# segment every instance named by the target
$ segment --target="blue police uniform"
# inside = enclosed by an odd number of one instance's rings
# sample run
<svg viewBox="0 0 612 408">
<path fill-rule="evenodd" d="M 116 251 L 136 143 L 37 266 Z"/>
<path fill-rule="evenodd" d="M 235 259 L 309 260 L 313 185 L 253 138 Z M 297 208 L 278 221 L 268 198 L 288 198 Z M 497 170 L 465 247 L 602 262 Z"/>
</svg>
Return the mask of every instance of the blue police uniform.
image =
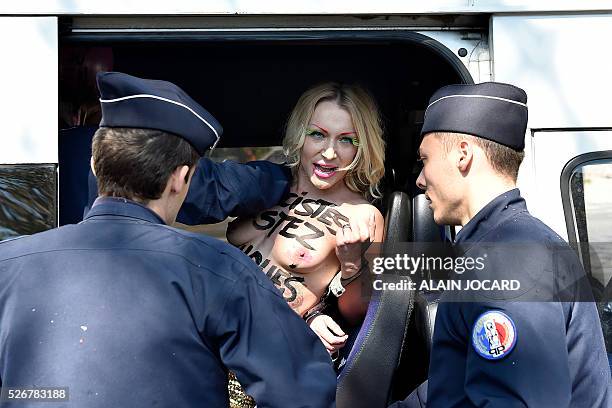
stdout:
<svg viewBox="0 0 612 408">
<path fill-rule="evenodd" d="M 187 197 L 178 215 L 177 221 L 191 225 L 211 223 L 223 221 L 227 216 L 251 216 L 259 212 L 272 207 L 279 203 L 290 187 L 290 171 L 287 167 L 278 165 L 267 161 L 255 161 L 242 164 L 231 161 L 216 163 L 203 157 L 199 162 L 193 177 Z"/>
<path fill-rule="evenodd" d="M 223 131 L 221 126 L 214 117 L 177 86 L 166 81 L 150 81 L 120 73 L 109 72 L 98 74 L 98 84 L 101 96 L 102 121 L 99 126 L 106 127 L 158 129 L 177 135 L 190 142 L 201 156 L 217 144 Z M 230 161 L 215 163 L 206 158 L 201 158 L 192 179 L 190 189 L 177 218 L 179 222 L 191 225 L 219 222 L 230 216 L 253 215 L 262 210 L 272 207 L 277 204 L 289 189 L 290 171 L 282 166 L 263 161 L 250 162 L 246 166 Z M 92 173 L 89 174 L 89 206 L 97 196 L 97 186 Z"/>
<path fill-rule="evenodd" d="M 123 198 L 104 197 L 97 199 L 83 222 L 0 243 L 0 384 L 4 387 L 68 387 L 69 401 L 48 406 L 101 407 L 228 407 L 228 369 L 234 372 L 244 388 L 263 407 L 334 407 L 336 380 L 331 361 L 320 340 L 292 310 L 268 278 L 238 249 L 217 240 L 164 225 L 164 221 L 149 208 Z M 99 73 L 98 78 L 102 108 L 102 127 L 156 129 L 185 138 L 200 155 L 217 143 L 223 130 L 215 119 L 176 85 L 163 81 L 146 80 L 119 73 Z M 229 213 L 270 206 L 269 199 L 278 199 L 288 184 L 281 168 L 260 162 L 246 166 L 202 160 L 184 220 L 198 222 L 223 219 Z M 256 189 L 271 190 L 266 197 Z M 150 137 L 170 137 L 162 132 Z"/>
<path fill-rule="evenodd" d="M 519 406 L 540 407 L 609 407 L 612 403 L 612 384 L 604 346 L 603 337 L 595 304 L 591 302 L 558 302 L 473 300 L 465 303 L 444 302 L 445 294 L 437 312 L 430 365 L 427 403 L 429 407 L 463 407 L 472 406 L 515 407 Z M 514 189 L 497 197 L 481 210 L 457 235 L 456 244 L 466 249 L 462 256 L 478 255 L 480 242 L 509 243 L 530 243 L 558 246 L 562 239 L 543 223 L 529 214 L 518 190 Z M 510 252 L 496 263 L 495 276 L 522 278 L 524 274 L 547 270 L 551 276 L 567 276 L 567 270 L 576 266 L 566 257 L 559 257 L 552 267 L 547 256 L 536 256 L 519 260 Z M 497 340 L 485 337 L 487 315 L 494 324 Z M 489 354 L 488 347 L 483 348 L 481 342 L 488 346 L 495 342 L 502 346 L 496 354 Z"/>
<path fill-rule="evenodd" d="M 465 224 L 456 239 L 456 261 L 467 267 L 459 271 L 456 263 L 452 282 L 459 283 L 460 287 L 444 293 L 437 311 L 430 362 L 429 380 L 404 401 L 393 406 L 424 406 L 423 395 L 427 395 L 427 407 L 610 407 L 612 403 L 611 379 L 599 319 L 586 276 L 575 254 L 563 240 L 542 222 L 530 215 L 517 188 L 493 199 Z M 435 92 L 426 110 L 421 136 L 436 133 L 454 133 L 491 141 L 496 149 L 524 151 L 528 115 L 527 96 L 524 90 L 509 84 L 490 82 L 474 85 L 448 85 Z M 469 176 L 472 171 L 501 175 L 502 171 L 461 168 Z M 501 188 L 506 183 L 500 178 L 491 182 Z M 467 192 L 468 203 L 474 204 L 472 195 Z M 473 156 L 464 155 L 469 164 Z"/>
<path fill-rule="evenodd" d="M 237 249 L 211 238 L 166 226 L 156 214 L 139 204 L 122 199 L 100 198 L 83 222 L 0 244 L 0 372 L 3 387 L 69 386 L 70 407 L 228 406 L 227 369 L 233 370 L 250 395 L 263 407 L 326 407 L 334 405 L 335 375 L 328 356 L 317 337 L 289 307 L 271 283 L 252 262 Z"/>
<path fill-rule="evenodd" d="M 207 158 L 200 158 L 193 176 L 187 196 L 177 216 L 177 221 L 184 224 L 191 225 L 207 224 L 220 222 L 229 216 L 237 217 L 254 215 L 277 204 L 289 191 L 291 179 L 290 171 L 287 167 L 266 161 L 254 161 L 242 164 L 227 160 L 218 164 Z M 86 215 L 97 196 L 97 184 L 95 176 L 90 171 L 88 182 L 88 203 L 82 215 Z"/>
</svg>

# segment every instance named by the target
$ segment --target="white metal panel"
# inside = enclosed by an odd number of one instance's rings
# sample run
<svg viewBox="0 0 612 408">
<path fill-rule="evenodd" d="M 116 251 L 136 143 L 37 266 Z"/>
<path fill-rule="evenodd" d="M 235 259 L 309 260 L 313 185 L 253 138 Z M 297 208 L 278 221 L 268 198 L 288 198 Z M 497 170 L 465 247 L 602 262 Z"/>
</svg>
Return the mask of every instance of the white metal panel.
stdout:
<svg viewBox="0 0 612 408">
<path fill-rule="evenodd" d="M 489 57 L 488 39 L 486 34 L 477 32 L 461 32 L 455 31 L 441 30 L 439 31 L 423 31 L 419 33 L 427 36 L 440 43 L 450 50 L 465 66 L 476 83 L 482 82 L 491 81 L 490 56 Z M 457 53 L 460 48 L 465 48 L 467 52 L 466 56 L 462 57 Z"/>
<path fill-rule="evenodd" d="M 493 76 L 496 81 L 512 83 L 525 89 L 528 95 L 529 116 L 528 135 L 535 134 L 534 138 L 528 137 L 525 150 L 526 156 L 519 175 L 519 185 L 526 198 L 533 213 L 547 222 L 562 236 L 566 236 L 560 197 L 559 185 L 560 167 L 572 157 L 596 147 L 604 148 L 611 135 L 601 132 L 587 133 L 538 133 L 537 129 L 612 128 L 612 117 L 607 99 L 612 93 L 612 83 L 609 79 L 612 66 L 612 54 L 607 51 L 612 34 L 612 13 L 602 14 L 554 15 L 544 16 L 492 16 L 490 42 L 493 64 Z"/>
<path fill-rule="evenodd" d="M 336 0 L 332 1 L 324 0 L 185 0 L 162 1 L 135 0 L 7 0 L 0 2 L 0 14 L 137 14 L 160 15 L 173 14 L 177 15 L 200 14 L 384 14 L 407 13 L 418 14 L 441 13 L 488 13 L 511 12 L 572 11 L 583 10 L 598 11 L 612 8 L 612 1 L 608 0 L 439 0 L 433 1 L 411 0 Z"/>
<path fill-rule="evenodd" d="M 0 17 L 0 52 L 2 62 L 0 66 L 0 86 L 2 98 L 0 100 L 0 120 L 3 128 L 0 143 L 0 163 L 57 163 L 58 81 L 58 58 L 57 17 Z"/>
<path fill-rule="evenodd" d="M 567 233 L 563 211 L 560 187 L 560 178 L 563 168 L 570 160 L 578 155 L 594 151 L 612 150 L 612 131 L 541 131 L 534 133 L 532 143 L 532 158 L 535 166 L 534 175 L 535 192 L 531 193 L 528 202 L 528 207 L 531 213 L 543 221 L 563 237 L 567 239 Z M 610 195 L 610 202 L 612 202 L 612 195 Z"/>
<path fill-rule="evenodd" d="M 528 92 L 529 118 L 529 128 L 590 127 L 612 127 L 609 98 L 612 93 L 612 82 L 610 78 L 612 70 L 612 55 L 609 51 L 612 34 L 612 13 L 599 15 L 549 16 L 505 16 L 492 18 L 492 51 L 494 62 L 494 76 L 497 81 L 510 82 L 523 88 Z"/>
</svg>

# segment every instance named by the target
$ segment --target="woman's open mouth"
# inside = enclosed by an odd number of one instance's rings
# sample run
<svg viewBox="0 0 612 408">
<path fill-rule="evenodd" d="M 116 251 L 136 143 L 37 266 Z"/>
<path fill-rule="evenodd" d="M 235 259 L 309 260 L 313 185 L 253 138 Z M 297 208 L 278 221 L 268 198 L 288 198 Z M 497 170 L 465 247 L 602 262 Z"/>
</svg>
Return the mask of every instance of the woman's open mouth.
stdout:
<svg viewBox="0 0 612 408">
<path fill-rule="evenodd" d="M 334 175 L 335 174 L 338 167 L 334 166 L 322 165 L 314 163 L 314 172 L 317 177 L 322 178 L 328 178 Z"/>
</svg>

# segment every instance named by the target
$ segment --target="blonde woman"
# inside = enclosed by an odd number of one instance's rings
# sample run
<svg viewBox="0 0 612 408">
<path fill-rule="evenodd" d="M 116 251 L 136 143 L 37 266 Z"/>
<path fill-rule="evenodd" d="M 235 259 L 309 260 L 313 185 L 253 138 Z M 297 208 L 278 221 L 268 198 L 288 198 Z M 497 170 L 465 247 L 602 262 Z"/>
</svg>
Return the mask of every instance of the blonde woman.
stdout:
<svg viewBox="0 0 612 408">
<path fill-rule="evenodd" d="M 227 232 L 228 241 L 241 249 L 256 262 L 277 287 L 294 311 L 305 318 L 331 354 L 342 347 L 347 338 L 343 330 L 324 312 L 330 297 L 337 296 L 339 311 L 348 323 L 358 323 L 367 311 L 367 300 L 362 297 L 361 286 L 357 282 L 366 266 L 361 263 L 361 242 L 381 241 L 383 232 L 383 216 L 369 201 L 380 196 L 378 185 L 384 173 L 384 144 L 378 110 L 372 97 L 360 86 L 324 83 L 308 89 L 299 99 L 289 118 L 283 143 L 284 152 L 292 169 L 294 182 L 288 199 L 251 219 L 239 219 L 231 223 Z"/>
</svg>

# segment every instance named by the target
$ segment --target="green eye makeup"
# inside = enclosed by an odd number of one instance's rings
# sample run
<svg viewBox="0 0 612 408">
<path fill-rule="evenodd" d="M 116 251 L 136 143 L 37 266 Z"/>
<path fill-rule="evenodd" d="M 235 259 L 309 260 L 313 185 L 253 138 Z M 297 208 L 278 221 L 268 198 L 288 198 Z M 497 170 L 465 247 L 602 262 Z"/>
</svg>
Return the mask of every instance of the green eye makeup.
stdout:
<svg viewBox="0 0 612 408">
<path fill-rule="evenodd" d="M 313 129 L 308 129 L 305 134 L 308 136 L 322 137 L 324 136 L 319 130 Z"/>
<path fill-rule="evenodd" d="M 307 129 L 305 133 L 306 136 L 309 136 L 321 139 L 322 138 L 326 137 L 327 136 L 320 131 L 321 130 L 315 129 Z M 351 137 L 345 136 L 338 139 L 343 143 L 349 143 L 356 147 L 360 146 L 359 145 L 359 139 L 355 137 Z"/>
<path fill-rule="evenodd" d="M 356 147 L 360 146 L 359 145 L 359 140 L 355 137 L 356 138 L 350 137 L 344 137 L 340 140 L 345 143 L 350 143 Z"/>
</svg>

